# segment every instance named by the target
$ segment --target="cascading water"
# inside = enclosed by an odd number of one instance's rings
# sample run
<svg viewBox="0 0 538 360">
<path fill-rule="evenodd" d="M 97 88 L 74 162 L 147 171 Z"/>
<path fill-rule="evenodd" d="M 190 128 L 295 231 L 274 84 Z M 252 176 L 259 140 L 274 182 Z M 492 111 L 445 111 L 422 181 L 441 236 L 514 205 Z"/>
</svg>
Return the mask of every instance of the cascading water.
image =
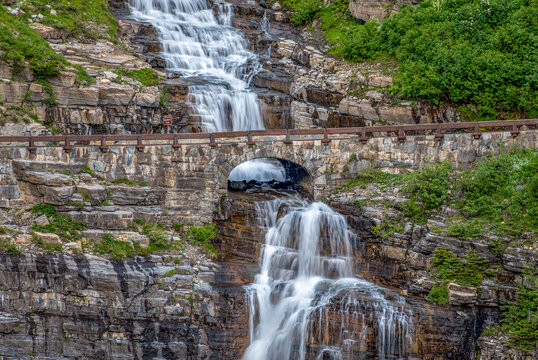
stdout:
<svg viewBox="0 0 538 360">
<path fill-rule="evenodd" d="M 247 287 L 250 310 L 250 343 L 243 356 L 244 360 L 323 359 L 362 359 L 375 357 L 379 359 L 396 359 L 405 358 L 411 342 L 411 316 L 403 298 L 393 292 L 353 276 L 352 248 L 351 243 L 353 235 L 348 228 L 345 217 L 321 202 L 310 203 L 297 197 L 288 196 L 257 203 L 257 212 L 266 231 L 265 242 L 260 258 L 260 272 L 253 283 Z M 375 336 L 374 350 L 367 339 Z"/>
<path fill-rule="evenodd" d="M 129 0 L 131 15 L 137 20 L 150 23 L 158 30 L 163 50 L 162 54 L 170 71 L 179 73 L 192 84 L 189 88 L 189 97 L 193 108 L 201 119 L 204 129 L 209 132 L 264 129 L 256 94 L 248 90 L 250 80 L 260 66 L 256 55 L 247 50 L 245 40 L 241 33 L 232 27 L 232 10 L 231 5 L 218 0 L 211 5 L 205 0 Z"/>
</svg>

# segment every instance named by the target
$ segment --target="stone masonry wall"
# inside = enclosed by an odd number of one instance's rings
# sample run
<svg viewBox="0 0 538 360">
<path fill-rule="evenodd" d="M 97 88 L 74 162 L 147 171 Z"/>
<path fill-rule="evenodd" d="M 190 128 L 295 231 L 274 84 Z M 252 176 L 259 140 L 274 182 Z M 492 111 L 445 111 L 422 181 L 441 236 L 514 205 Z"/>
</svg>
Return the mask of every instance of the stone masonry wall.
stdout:
<svg viewBox="0 0 538 360">
<path fill-rule="evenodd" d="M 60 146 L 39 147 L 33 155 L 20 145 L 0 147 L 0 206 L 9 208 L 42 202 L 63 206 L 60 210 L 82 220 L 96 213 L 109 217 L 108 223 L 128 223 L 137 212 L 148 214 L 147 219 L 167 213 L 183 222 L 201 223 L 211 221 L 221 195 L 227 192 L 227 176 L 235 166 L 252 159 L 268 157 L 285 159 L 303 166 L 313 178 L 313 192 L 316 199 L 323 199 L 335 188 L 354 178 L 363 169 L 374 166 L 397 172 L 420 167 L 440 161 L 449 160 L 457 167 L 468 167 L 486 154 L 498 152 L 500 148 L 517 144 L 534 149 L 538 144 L 536 130 L 521 131 L 519 138 L 513 138 L 509 132 L 483 133 L 481 139 L 474 139 L 470 133 L 448 134 L 439 142 L 433 135 L 408 137 L 406 141 L 400 142 L 394 137 L 371 138 L 366 144 L 362 144 L 356 135 L 339 136 L 326 145 L 314 137 L 303 136 L 292 144 L 284 144 L 282 136 L 255 137 L 256 145 L 247 145 L 244 138 L 218 140 L 219 145 L 212 149 L 206 141 L 184 144 L 174 152 L 170 144 L 149 144 L 139 153 L 133 144 L 114 144 L 108 153 L 101 152 L 97 146 L 76 146 L 71 153 L 65 153 Z M 77 194 L 87 193 L 90 198 L 83 209 L 72 206 Z M 113 181 L 122 178 L 128 179 L 144 186 L 112 185 Z M 96 173 L 93 177 L 80 173 L 84 164 Z M 108 197 L 115 206 L 104 207 L 99 205 Z M 121 211 L 122 207 L 131 211 Z"/>
</svg>

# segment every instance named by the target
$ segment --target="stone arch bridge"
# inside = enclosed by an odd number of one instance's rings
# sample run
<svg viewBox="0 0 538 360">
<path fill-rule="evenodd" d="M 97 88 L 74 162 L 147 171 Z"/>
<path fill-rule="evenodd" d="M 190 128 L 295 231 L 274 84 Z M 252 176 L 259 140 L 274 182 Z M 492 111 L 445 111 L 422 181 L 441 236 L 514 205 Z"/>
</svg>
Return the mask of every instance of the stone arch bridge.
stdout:
<svg viewBox="0 0 538 360">
<path fill-rule="evenodd" d="M 324 198 L 335 188 L 354 178 L 362 169 L 373 166 L 396 172 L 416 168 L 447 159 L 458 166 L 467 167 L 487 153 L 496 152 L 502 147 L 517 144 L 526 147 L 537 148 L 536 120 L 518 120 L 470 123 L 434 124 L 331 129 L 279 130 L 221 133 L 81 136 L 0 137 L 0 207 L 15 207 L 43 201 L 59 205 L 66 205 L 71 190 L 77 192 L 79 186 L 73 183 L 72 177 L 85 172 L 93 173 L 94 182 L 112 183 L 120 178 L 144 185 L 137 188 L 141 203 L 158 206 L 185 222 L 200 222 L 209 221 L 222 194 L 226 193 L 228 176 L 232 169 L 243 162 L 257 158 L 278 158 L 300 165 L 311 175 L 311 193 L 316 200 Z M 115 187 L 112 191 L 124 191 Z M 122 200 L 114 198 L 114 204 Z M 140 205 L 133 200 L 132 206 Z"/>
</svg>

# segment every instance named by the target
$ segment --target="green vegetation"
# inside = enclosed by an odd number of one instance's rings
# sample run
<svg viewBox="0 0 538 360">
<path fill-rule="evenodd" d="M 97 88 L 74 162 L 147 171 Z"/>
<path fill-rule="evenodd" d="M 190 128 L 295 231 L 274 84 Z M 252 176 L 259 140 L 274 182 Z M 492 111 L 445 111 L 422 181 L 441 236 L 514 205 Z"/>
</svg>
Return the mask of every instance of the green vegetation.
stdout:
<svg viewBox="0 0 538 360">
<path fill-rule="evenodd" d="M 489 223 L 489 228 L 497 235 L 506 235 L 517 237 L 526 231 L 536 231 L 538 227 L 538 151 L 534 149 L 518 149 L 510 151 L 503 151 L 497 156 L 493 156 L 486 160 L 479 163 L 475 169 L 463 172 L 460 182 L 454 187 L 460 192 L 456 204 L 465 213 L 467 218 L 476 219 L 483 219 Z"/>
<path fill-rule="evenodd" d="M 217 254 L 217 251 L 214 247 L 210 242 L 215 239 L 218 235 L 216 228 L 214 223 L 208 223 L 202 226 L 191 226 L 188 231 L 184 233 L 184 239 L 194 244 L 202 246 L 212 253 Z"/>
<path fill-rule="evenodd" d="M 93 170 L 88 166 L 87 165 L 83 165 L 81 169 L 81 173 L 85 173 L 91 175 L 93 178 L 95 175 L 95 174 Z"/>
<path fill-rule="evenodd" d="M 46 78 L 58 75 L 64 68 L 67 63 L 64 58 L 54 52 L 47 42 L 40 37 L 38 33 L 29 26 L 27 21 L 24 17 L 11 15 L 3 6 L 0 9 L 0 47 L 3 52 L 2 60 L 6 61 L 11 64 L 15 72 L 20 71 L 25 67 L 25 62 L 27 62 L 30 68 L 34 73 L 37 82 L 44 81 Z"/>
<path fill-rule="evenodd" d="M 400 175 L 392 175 L 376 169 L 367 170 L 334 192 L 345 191 L 371 183 L 380 184 L 380 188 L 399 187 L 410 200 L 399 206 L 406 218 L 420 224 L 425 224 L 428 217 L 444 205 L 448 205 L 460 211 L 462 215 L 449 218 L 446 229 L 442 229 L 445 235 L 451 236 L 464 240 L 483 237 L 487 233 L 505 237 L 518 238 L 526 231 L 532 234 L 527 240 L 530 244 L 536 237 L 538 226 L 538 151 L 534 149 L 517 148 L 510 150 L 502 150 L 498 155 L 486 157 L 472 169 L 456 170 L 447 162 L 426 167 L 420 170 Z M 494 244 L 497 250 L 501 249 L 503 244 Z"/>
<path fill-rule="evenodd" d="M 8 240 L 2 239 L 0 239 L 0 253 L 4 253 L 12 255 L 16 255 L 21 253 L 21 252 L 15 244 L 11 244 Z"/>
<path fill-rule="evenodd" d="M 400 232 L 404 229 L 403 228 L 400 224 L 394 224 L 389 218 L 385 218 L 382 222 L 382 224 L 377 226 L 374 226 L 372 230 L 372 235 L 376 237 L 380 237 L 384 239 L 386 239 L 390 236 L 394 234 L 396 232 Z"/>
<path fill-rule="evenodd" d="M 162 78 L 154 69 L 150 68 L 144 68 L 138 70 L 116 69 L 113 71 L 119 76 L 115 80 L 115 82 L 123 82 L 122 77 L 127 76 L 135 80 L 140 82 L 144 86 L 154 86 L 159 84 Z"/>
<path fill-rule="evenodd" d="M 61 244 L 52 244 L 46 243 L 36 235 L 34 234 L 32 238 L 32 241 L 38 246 L 48 253 L 57 253 L 62 251 L 63 247 Z"/>
<path fill-rule="evenodd" d="M 535 118 L 538 113 L 538 98 L 535 75 L 538 71 L 538 63 L 536 59 L 536 34 L 538 30 L 538 5 L 536 0 L 456 0 L 422 1 L 416 6 L 406 6 L 379 25 L 375 18 L 361 25 L 349 13 L 346 0 L 338 0 L 325 6 L 321 0 L 284 0 L 283 4 L 296 13 L 291 20 L 297 24 L 308 24 L 318 18 L 326 40 L 333 45 L 332 53 L 352 61 L 365 61 L 373 59 L 394 58 L 398 61 L 398 70 L 392 92 L 410 98 L 423 98 L 435 104 L 446 102 L 460 105 L 466 118 L 495 118 L 501 115 Z"/>
<path fill-rule="evenodd" d="M 21 9 L 27 13 L 19 17 L 27 19 L 30 14 L 41 14 L 45 17 L 39 22 L 62 31 L 66 34 L 66 38 L 72 38 L 81 36 L 92 39 L 105 37 L 116 43 L 116 34 L 118 27 L 117 22 L 108 9 L 108 0 L 94 0 L 90 1 L 84 0 L 26 0 L 22 2 Z M 107 28 L 106 33 L 99 33 L 96 25 Z M 51 10 L 46 6 L 51 5 Z"/>
<path fill-rule="evenodd" d="M 531 350 L 535 349 L 538 343 L 538 270 L 534 267 L 528 267 L 522 277 L 521 282 L 517 285 L 518 287 L 515 301 L 509 303 L 504 310 L 506 310 L 505 317 L 501 327 L 508 333 L 512 345 L 523 350 Z"/>
<path fill-rule="evenodd" d="M 133 180 L 132 180 L 125 178 L 119 178 L 114 180 L 113 179 L 112 183 L 118 185 L 141 186 L 140 187 L 148 186 L 147 185 L 147 181 L 141 181 L 138 183 L 137 183 Z"/>
<path fill-rule="evenodd" d="M 82 66 L 78 65 L 73 65 L 73 69 L 74 67 L 78 72 L 78 74 L 76 78 L 76 82 L 78 85 L 89 86 L 95 83 L 97 81 L 92 77 L 88 74 L 88 73 Z"/>
<path fill-rule="evenodd" d="M 428 297 L 428 301 L 436 303 L 440 305 L 444 305 L 448 303 L 449 294 L 447 285 L 443 283 L 441 284 L 436 284 L 430 291 Z"/>
<path fill-rule="evenodd" d="M 59 236 L 63 239 L 69 241 L 74 241 L 79 240 L 82 236 L 80 232 L 85 229 L 85 223 L 74 221 L 70 216 L 58 214 L 54 206 L 46 204 L 39 204 L 32 207 L 32 212 L 37 215 L 46 215 L 49 221 L 49 225 L 38 225 L 36 224 L 32 225 L 31 230 L 40 232 L 57 234 Z"/>
<path fill-rule="evenodd" d="M 128 257 L 132 257 L 136 255 L 135 249 L 133 247 L 130 242 L 116 240 L 112 234 L 106 233 L 101 241 L 94 243 L 94 253 L 99 254 L 109 254 L 112 260 L 120 260 L 124 259 Z"/>
<path fill-rule="evenodd" d="M 463 258 L 458 257 L 446 249 L 438 248 L 435 252 L 431 270 L 436 278 L 445 281 L 453 281 L 458 284 L 464 286 L 479 286 L 481 283 L 484 276 L 484 273 L 487 268 L 487 261 L 479 257 L 474 250 L 468 250 L 465 254 Z"/>
</svg>

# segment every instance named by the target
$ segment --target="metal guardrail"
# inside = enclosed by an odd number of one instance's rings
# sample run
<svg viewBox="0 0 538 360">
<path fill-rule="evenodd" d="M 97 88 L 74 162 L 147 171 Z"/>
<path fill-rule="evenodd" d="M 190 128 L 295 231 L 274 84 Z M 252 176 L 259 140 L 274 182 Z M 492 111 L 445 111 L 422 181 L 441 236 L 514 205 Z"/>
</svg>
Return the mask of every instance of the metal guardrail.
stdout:
<svg viewBox="0 0 538 360">
<path fill-rule="evenodd" d="M 65 151 L 70 152 L 78 141 L 82 147 L 89 145 L 84 143 L 99 142 L 101 151 L 108 151 L 110 142 L 125 141 L 136 141 L 136 149 L 142 152 L 145 146 L 144 141 L 169 140 L 174 149 L 193 143 L 182 142 L 182 140 L 208 140 L 208 145 L 215 148 L 218 144 L 216 139 L 235 138 L 246 138 L 246 145 L 256 145 L 254 138 L 268 136 L 285 136 L 284 143 L 289 144 L 302 139 L 294 139 L 293 136 L 310 135 L 322 135 L 321 142 L 326 145 L 330 143 L 330 135 L 358 135 L 361 142 L 366 143 L 371 136 L 383 134 L 388 137 L 392 132 L 396 134 L 399 141 L 405 141 L 408 132 L 418 135 L 422 133 L 434 133 L 436 139 L 441 140 L 445 134 L 450 132 L 471 130 L 474 138 L 480 138 L 482 131 L 496 131 L 510 129 L 512 136 L 517 137 L 521 126 L 535 128 L 538 123 L 538 119 L 526 119 L 524 120 L 507 120 L 472 122 L 429 124 L 395 125 L 391 126 L 351 127 L 344 128 L 271 130 L 241 131 L 210 133 L 143 134 L 97 135 L 55 135 L 33 136 L 0 136 L 0 144 L 5 143 L 26 143 L 28 151 L 33 152 L 37 149 L 36 143 L 47 143 L 47 147 L 55 146 L 62 147 Z"/>
</svg>

